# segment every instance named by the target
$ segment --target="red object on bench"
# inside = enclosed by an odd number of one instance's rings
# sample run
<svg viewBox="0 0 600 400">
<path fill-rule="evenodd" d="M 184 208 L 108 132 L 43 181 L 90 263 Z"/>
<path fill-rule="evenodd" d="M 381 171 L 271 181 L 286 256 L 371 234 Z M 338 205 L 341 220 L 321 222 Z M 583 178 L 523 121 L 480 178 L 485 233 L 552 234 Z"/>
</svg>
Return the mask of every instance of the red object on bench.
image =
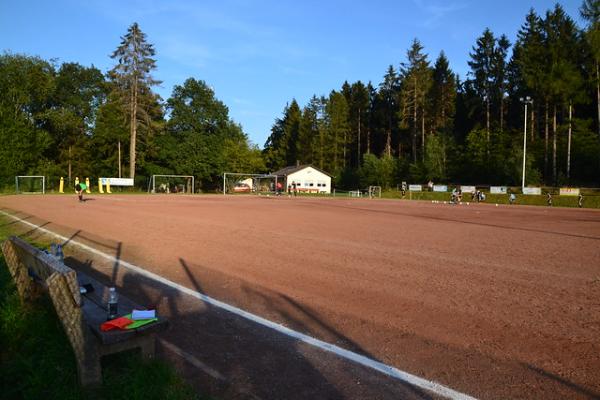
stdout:
<svg viewBox="0 0 600 400">
<path fill-rule="evenodd" d="M 116 329 L 123 330 L 125 330 L 127 326 L 134 322 L 132 319 L 125 317 L 120 317 L 115 319 L 107 321 L 101 324 L 101 330 L 104 332 Z"/>
</svg>

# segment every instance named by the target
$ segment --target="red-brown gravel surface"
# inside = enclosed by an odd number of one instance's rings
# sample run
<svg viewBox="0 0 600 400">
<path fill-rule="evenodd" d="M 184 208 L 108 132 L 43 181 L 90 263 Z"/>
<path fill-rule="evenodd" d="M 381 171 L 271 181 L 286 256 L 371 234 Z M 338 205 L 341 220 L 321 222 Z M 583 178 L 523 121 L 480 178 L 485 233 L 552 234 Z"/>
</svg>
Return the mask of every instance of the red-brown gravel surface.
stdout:
<svg viewBox="0 0 600 400">
<path fill-rule="evenodd" d="M 479 398 L 600 398 L 600 212 L 595 210 L 465 204 L 456 206 L 411 201 L 233 196 L 151 196 L 137 195 L 89 196 L 90 200 L 79 204 L 74 196 L 0 196 L 0 208 L 92 245 L 98 249 L 248 311 Z M 336 371 L 320 372 L 335 387 Z M 351 391 L 338 388 L 339 397 L 351 398 Z M 390 399 L 393 395 L 372 396 Z"/>
</svg>

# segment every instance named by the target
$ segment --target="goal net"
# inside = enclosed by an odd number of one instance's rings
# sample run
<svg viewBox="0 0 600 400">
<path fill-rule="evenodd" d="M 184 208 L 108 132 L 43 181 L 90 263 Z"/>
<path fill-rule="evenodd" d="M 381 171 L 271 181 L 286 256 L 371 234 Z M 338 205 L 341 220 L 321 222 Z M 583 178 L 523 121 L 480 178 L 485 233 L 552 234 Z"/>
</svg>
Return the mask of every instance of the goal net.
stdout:
<svg viewBox="0 0 600 400">
<path fill-rule="evenodd" d="M 266 194 L 275 193 L 278 180 L 278 177 L 274 175 L 264 174 L 227 173 L 223 173 L 223 194 Z"/>
<path fill-rule="evenodd" d="M 381 195 L 381 186 L 369 186 L 368 189 L 368 194 L 369 198 L 379 197 L 380 199 Z"/>
<path fill-rule="evenodd" d="M 189 194 L 194 193 L 194 187 L 195 181 L 194 176 L 178 175 L 153 175 L 150 179 L 148 190 L 149 193 L 178 194 Z"/>
<path fill-rule="evenodd" d="M 39 193 L 44 194 L 46 184 L 44 176 L 15 176 L 15 183 L 16 193 Z"/>
</svg>

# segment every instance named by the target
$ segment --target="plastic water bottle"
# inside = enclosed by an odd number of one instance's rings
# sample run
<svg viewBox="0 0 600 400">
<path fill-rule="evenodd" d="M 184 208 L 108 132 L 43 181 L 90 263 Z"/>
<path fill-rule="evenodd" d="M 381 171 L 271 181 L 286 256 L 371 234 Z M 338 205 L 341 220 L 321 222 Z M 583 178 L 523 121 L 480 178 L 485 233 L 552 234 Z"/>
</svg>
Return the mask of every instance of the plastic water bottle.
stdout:
<svg viewBox="0 0 600 400">
<path fill-rule="evenodd" d="M 62 263 L 64 263 L 64 255 L 62 247 L 62 244 L 57 244 L 56 247 L 56 258 Z"/>
<path fill-rule="evenodd" d="M 118 309 L 118 295 L 116 291 L 115 287 L 110 287 L 109 290 L 108 304 L 107 311 L 107 320 L 111 320 L 117 317 Z"/>
</svg>

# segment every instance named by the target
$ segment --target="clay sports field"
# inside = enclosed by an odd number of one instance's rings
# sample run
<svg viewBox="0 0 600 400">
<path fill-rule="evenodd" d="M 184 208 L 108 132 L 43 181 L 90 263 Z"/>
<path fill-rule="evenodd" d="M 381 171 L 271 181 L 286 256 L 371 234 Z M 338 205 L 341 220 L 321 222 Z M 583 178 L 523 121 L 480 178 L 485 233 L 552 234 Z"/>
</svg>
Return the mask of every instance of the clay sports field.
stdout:
<svg viewBox="0 0 600 400">
<path fill-rule="evenodd" d="M 486 399 L 527 398 L 535 399 L 600 398 L 600 214 L 598 210 L 464 204 L 455 206 L 412 201 L 235 196 L 135 195 L 89 196 L 85 203 L 77 203 L 75 196 L 0 196 L 0 210 L 29 222 L 26 226 L 4 215 L 4 223 L 11 223 L 24 234 L 33 235 L 49 230 L 69 238 L 65 246 L 69 262 L 116 283 L 120 290 L 157 307 L 174 322 L 171 330 L 165 334 L 165 355 L 173 359 L 188 379 L 223 398 L 279 399 L 284 398 L 443 399 L 445 391 L 432 391 L 332 353 L 198 299 L 127 269 L 131 263 L 184 287 L 378 363 L 455 391 L 454 399 L 463 395 Z M 72 245 L 79 242 L 118 259 L 111 263 Z M 168 351 L 181 351 L 182 361 Z"/>
</svg>

